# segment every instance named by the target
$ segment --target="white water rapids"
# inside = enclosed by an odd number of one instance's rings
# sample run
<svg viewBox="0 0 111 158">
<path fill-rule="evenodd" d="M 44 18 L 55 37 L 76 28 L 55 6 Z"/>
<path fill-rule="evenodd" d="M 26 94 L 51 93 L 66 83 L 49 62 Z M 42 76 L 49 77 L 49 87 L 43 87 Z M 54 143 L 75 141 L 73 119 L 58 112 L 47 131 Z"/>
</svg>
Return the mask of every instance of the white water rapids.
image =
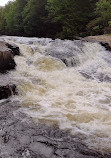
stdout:
<svg viewBox="0 0 111 158">
<path fill-rule="evenodd" d="M 0 38 L 16 44 L 20 47 L 21 56 L 15 56 L 15 61 L 17 66 L 15 71 L 10 72 L 9 76 L 16 84 L 19 91 L 19 95 L 11 99 L 19 99 L 23 107 L 21 107 L 21 111 L 29 115 L 38 121 L 43 122 L 50 124 L 57 124 L 62 129 L 70 131 L 74 136 L 74 138 L 78 138 L 82 140 L 87 146 L 91 148 L 103 152 L 111 152 L 111 52 L 106 51 L 100 44 L 96 43 L 91 43 L 80 41 L 58 40 L 60 39 L 55 40 L 40 38 L 42 39 L 34 38 L 12 37 L 5 36 Z"/>
</svg>

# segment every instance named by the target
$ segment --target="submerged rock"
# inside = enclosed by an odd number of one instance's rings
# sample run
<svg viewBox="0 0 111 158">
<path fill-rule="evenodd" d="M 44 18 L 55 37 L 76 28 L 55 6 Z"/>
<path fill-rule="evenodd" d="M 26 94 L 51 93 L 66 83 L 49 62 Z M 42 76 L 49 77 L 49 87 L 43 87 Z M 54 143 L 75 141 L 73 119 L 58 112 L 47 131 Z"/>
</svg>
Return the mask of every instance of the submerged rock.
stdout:
<svg viewBox="0 0 111 158">
<path fill-rule="evenodd" d="M 17 94 L 16 90 L 16 86 L 14 85 L 7 85 L 5 86 L 0 86 L 0 101 L 2 99 L 6 99 L 12 95 L 13 95 Z"/>
<path fill-rule="evenodd" d="M 57 39 L 51 43 L 50 47 L 47 48 L 49 49 L 46 49 L 45 55 L 49 55 L 53 57 L 61 60 L 66 66 L 70 67 L 74 67 L 78 65 L 79 63 L 78 54 L 80 55 L 84 53 L 82 49 L 83 45 L 83 41 L 72 41 L 66 40 L 62 41 L 62 40 Z"/>
<path fill-rule="evenodd" d="M 105 50 L 111 51 L 111 45 L 110 47 L 109 43 L 104 42 L 100 42 L 101 45 L 107 49 Z"/>
</svg>

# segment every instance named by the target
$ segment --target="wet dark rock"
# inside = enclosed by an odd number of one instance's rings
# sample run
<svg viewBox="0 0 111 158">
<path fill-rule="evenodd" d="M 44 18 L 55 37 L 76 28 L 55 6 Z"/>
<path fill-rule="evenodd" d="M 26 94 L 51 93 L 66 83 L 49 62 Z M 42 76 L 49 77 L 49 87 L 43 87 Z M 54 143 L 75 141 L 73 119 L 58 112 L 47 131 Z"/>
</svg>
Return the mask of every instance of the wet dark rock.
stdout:
<svg viewBox="0 0 111 158">
<path fill-rule="evenodd" d="M 16 86 L 14 85 L 9 85 L 5 86 L 0 86 L 0 100 L 3 99 L 5 99 L 11 96 L 12 95 L 13 95 L 17 94 L 16 90 Z"/>
<path fill-rule="evenodd" d="M 81 143 L 81 140 L 76 140 L 67 132 L 63 130 L 61 130 L 56 126 L 48 126 L 44 124 L 40 123 L 38 124 L 36 123 L 30 118 L 25 114 L 22 111 L 21 107 L 18 102 L 12 102 L 7 100 L 7 101 L 0 103 L 0 119 L 1 117 L 0 121 L 0 157 L 3 158 L 25 158 L 23 157 L 30 158 L 111 158 L 111 154 L 103 155 L 96 151 L 89 149 L 88 147 Z"/>
<path fill-rule="evenodd" d="M 92 80 L 96 79 L 96 81 L 100 82 L 104 82 L 111 83 L 111 77 L 110 77 L 106 74 L 102 73 L 98 74 L 95 72 L 88 73 L 80 71 L 80 74 L 87 79 L 91 79 Z"/>
<path fill-rule="evenodd" d="M 12 50 L 12 54 L 15 56 L 16 55 L 20 55 L 20 51 L 18 46 L 14 44 L 12 44 L 6 43 L 6 44 L 8 47 L 9 48 Z"/>
<path fill-rule="evenodd" d="M 81 75 L 87 79 L 94 79 L 91 75 L 85 72 L 80 72 Z"/>
<path fill-rule="evenodd" d="M 78 61 L 76 61 L 74 57 L 70 58 L 63 58 L 61 59 L 64 64 L 68 67 L 73 67 L 77 66 Z"/>
<path fill-rule="evenodd" d="M 16 65 L 16 64 L 10 51 L 4 51 L 4 52 L 0 50 L 0 72 L 4 72 L 8 70 L 14 69 Z"/>
<path fill-rule="evenodd" d="M 11 70 L 15 68 L 16 64 L 14 60 L 14 55 L 18 55 L 19 53 L 19 48 L 14 45 L 11 45 L 3 41 L 0 41 L 0 72 L 3 73 L 7 71 Z"/>
<path fill-rule="evenodd" d="M 104 42 L 100 42 L 101 45 L 107 49 L 105 50 L 111 51 L 111 47 L 108 43 Z"/>
<path fill-rule="evenodd" d="M 0 41 L 0 72 L 3 73 L 10 70 L 15 69 L 16 64 L 14 60 L 14 56 L 16 55 L 20 55 L 20 52 L 19 47 L 14 44 L 10 44 L 5 42 L 6 41 Z"/>
</svg>

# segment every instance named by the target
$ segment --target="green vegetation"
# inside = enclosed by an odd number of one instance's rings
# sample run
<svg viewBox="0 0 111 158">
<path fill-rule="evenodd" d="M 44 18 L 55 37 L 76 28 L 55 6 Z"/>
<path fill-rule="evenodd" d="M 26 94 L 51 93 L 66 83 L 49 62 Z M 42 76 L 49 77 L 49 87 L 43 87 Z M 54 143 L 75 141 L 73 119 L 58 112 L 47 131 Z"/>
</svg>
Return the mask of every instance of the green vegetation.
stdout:
<svg viewBox="0 0 111 158">
<path fill-rule="evenodd" d="M 94 3 L 93 3 L 89 0 L 60 0 L 49 0 L 48 3 L 49 14 L 55 22 L 57 22 L 61 23 L 62 30 L 61 34 L 63 38 L 73 38 L 73 36 L 81 36 L 88 33 L 87 32 L 86 27 L 89 22 L 92 18 L 93 17 Z"/>
<path fill-rule="evenodd" d="M 95 19 L 93 19 L 93 20 L 89 22 L 88 27 L 89 31 L 90 29 L 90 34 L 98 34 L 111 33 L 111 0 L 100 0 L 96 3 L 95 14 Z"/>
<path fill-rule="evenodd" d="M 105 34 L 103 33 L 110 34 L 111 32 L 111 0 L 60 0 L 16 0 L 12 2 L 10 2 L 4 7 L 0 7 L 0 34 L 14 35 L 21 36 L 30 36 L 43 37 L 60 38 L 64 39 L 65 38 L 72 39 L 76 36 L 83 36 L 101 34 Z"/>
</svg>

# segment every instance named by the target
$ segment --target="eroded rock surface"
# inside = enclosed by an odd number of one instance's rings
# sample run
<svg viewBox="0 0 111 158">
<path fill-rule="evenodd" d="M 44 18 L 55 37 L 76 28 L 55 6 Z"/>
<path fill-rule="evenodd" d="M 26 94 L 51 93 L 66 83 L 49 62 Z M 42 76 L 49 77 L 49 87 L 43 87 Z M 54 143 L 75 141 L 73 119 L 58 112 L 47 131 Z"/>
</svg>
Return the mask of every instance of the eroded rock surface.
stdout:
<svg viewBox="0 0 111 158">
<path fill-rule="evenodd" d="M 72 136 L 68 133 L 59 129 L 58 127 L 50 127 L 46 125 L 42 124 L 36 124 L 32 119 L 28 117 L 24 114 L 20 112 L 20 108 L 21 108 L 18 102 L 13 102 L 13 103 L 9 100 L 3 101 L 5 102 L 0 103 L 0 158 L 110 158 L 111 156 L 111 155 L 104 155 L 104 156 L 97 152 L 92 150 L 88 149 L 88 147 L 82 144 L 81 141 L 74 140 Z"/>
</svg>

